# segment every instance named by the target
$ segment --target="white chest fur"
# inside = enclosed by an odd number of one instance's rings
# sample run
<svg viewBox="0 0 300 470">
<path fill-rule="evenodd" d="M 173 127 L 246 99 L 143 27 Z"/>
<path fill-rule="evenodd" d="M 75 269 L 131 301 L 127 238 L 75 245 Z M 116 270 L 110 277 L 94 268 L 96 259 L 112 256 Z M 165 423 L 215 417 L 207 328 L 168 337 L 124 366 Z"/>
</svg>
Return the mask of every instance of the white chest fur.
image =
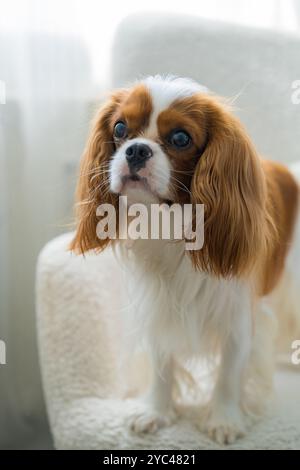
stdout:
<svg viewBox="0 0 300 470">
<path fill-rule="evenodd" d="M 178 354 L 184 356 L 214 352 L 220 339 L 225 340 L 235 322 L 235 316 L 242 314 L 243 306 L 249 302 L 249 287 L 240 281 L 234 280 L 221 280 L 195 270 L 185 251 L 183 242 L 168 242 L 160 240 L 137 240 L 130 249 L 122 248 L 122 254 L 126 267 L 125 273 L 130 305 L 126 313 L 129 331 L 135 338 L 134 342 L 138 347 L 142 342 L 156 349 L 161 355 Z"/>
</svg>

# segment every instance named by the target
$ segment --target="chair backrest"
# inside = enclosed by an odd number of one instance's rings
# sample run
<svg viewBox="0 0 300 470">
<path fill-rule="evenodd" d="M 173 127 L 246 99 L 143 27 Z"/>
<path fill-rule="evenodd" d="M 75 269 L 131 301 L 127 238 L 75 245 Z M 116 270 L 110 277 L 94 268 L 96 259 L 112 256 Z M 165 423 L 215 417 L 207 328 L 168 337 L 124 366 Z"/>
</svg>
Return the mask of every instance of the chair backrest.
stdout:
<svg viewBox="0 0 300 470">
<path fill-rule="evenodd" d="M 114 87 L 123 85 L 141 76 L 170 73 L 181 76 L 188 76 L 198 81 L 215 93 L 235 99 L 236 112 L 246 126 L 259 151 L 268 158 L 281 161 L 291 161 L 300 160 L 299 140 L 300 136 L 300 102 L 300 82 L 298 89 L 293 89 L 300 77 L 300 35 L 290 35 L 270 30 L 261 30 L 205 20 L 196 17 L 168 14 L 142 14 L 128 17 L 119 25 L 113 47 L 112 70 L 112 83 Z"/>
</svg>

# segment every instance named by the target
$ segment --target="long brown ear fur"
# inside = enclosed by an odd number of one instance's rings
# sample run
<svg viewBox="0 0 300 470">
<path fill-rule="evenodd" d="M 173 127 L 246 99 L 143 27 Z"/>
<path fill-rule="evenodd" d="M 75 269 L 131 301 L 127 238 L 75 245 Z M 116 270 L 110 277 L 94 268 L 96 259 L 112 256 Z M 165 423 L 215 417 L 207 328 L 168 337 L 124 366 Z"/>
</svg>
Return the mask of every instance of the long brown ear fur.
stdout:
<svg viewBox="0 0 300 470">
<path fill-rule="evenodd" d="M 81 161 L 79 177 L 76 194 L 76 210 L 77 226 L 75 236 L 70 245 L 70 249 L 78 253 L 83 253 L 88 250 L 93 249 L 101 250 L 105 248 L 111 240 L 109 238 L 102 240 L 97 237 L 96 230 L 98 219 L 96 215 L 96 210 L 99 205 L 105 203 L 113 204 L 117 212 L 118 196 L 109 192 L 108 172 L 108 167 L 109 161 L 114 151 L 114 145 L 112 141 L 111 128 L 110 120 L 118 105 L 124 97 L 126 90 L 120 90 L 113 94 L 110 100 L 105 104 L 97 115 Z"/>
<path fill-rule="evenodd" d="M 250 271 L 256 260 L 264 253 L 272 224 L 266 213 L 266 187 L 264 174 L 260 160 L 250 140 L 240 122 L 231 113 L 228 109 L 215 98 L 201 95 L 198 105 L 207 110 L 207 121 L 208 143 L 196 167 L 191 184 L 192 203 L 202 203 L 205 207 L 204 244 L 202 250 L 190 252 L 194 266 L 218 276 L 229 277 L 242 275 Z"/>
</svg>

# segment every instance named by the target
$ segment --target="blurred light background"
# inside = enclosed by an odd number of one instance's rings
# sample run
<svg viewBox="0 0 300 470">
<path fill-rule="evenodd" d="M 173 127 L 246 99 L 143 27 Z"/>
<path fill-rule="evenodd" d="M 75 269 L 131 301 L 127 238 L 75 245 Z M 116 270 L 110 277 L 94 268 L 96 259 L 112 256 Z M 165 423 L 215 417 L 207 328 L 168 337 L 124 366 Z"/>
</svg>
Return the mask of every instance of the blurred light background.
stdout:
<svg viewBox="0 0 300 470">
<path fill-rule="evenodd" d="M 44 447 L 49 445 L 38 367 L 34 321 L 34 280 L 37 255 L 44 243 L 57 234 L 67 230 L 72 218 L 73 193 L 76 180 L 76 169 L 86 137 L 90 116 L 110 84 L 110 53 L 114 33 L 121 20 L 132 13 L 153 11 L 182 13 L 262 28 L 294 32 L 300 29 L 300 0 L 188 0 L 184 2 L 172 0 L 151 0 L 149 4 L 135 0 L 102 2 L 98 0 L 0 0 L 0 80 L 7 96 L 0 106 L 0 338 L 7 344 L 7 366 L 0 366 L 0 448 L 17 447 Z"/>
</svg>

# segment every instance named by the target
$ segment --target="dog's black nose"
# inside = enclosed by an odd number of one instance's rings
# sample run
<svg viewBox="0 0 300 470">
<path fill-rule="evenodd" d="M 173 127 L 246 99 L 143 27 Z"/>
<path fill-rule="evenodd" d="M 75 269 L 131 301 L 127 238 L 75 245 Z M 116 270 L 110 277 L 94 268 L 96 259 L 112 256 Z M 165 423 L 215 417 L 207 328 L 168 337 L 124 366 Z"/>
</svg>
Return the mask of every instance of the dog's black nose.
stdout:
<svg viewBox="0 0 300 470">
<path fill-rule="evenodd" d="M 146 161 L 154 154 L 151 149 L 148 145 L 141 143 L 136 143 L 129 146 L 126 150 L 126 159 L 128 163 L 129 168 L 131 172 L 137 172 L 146 165 Z"/>
</svg>

